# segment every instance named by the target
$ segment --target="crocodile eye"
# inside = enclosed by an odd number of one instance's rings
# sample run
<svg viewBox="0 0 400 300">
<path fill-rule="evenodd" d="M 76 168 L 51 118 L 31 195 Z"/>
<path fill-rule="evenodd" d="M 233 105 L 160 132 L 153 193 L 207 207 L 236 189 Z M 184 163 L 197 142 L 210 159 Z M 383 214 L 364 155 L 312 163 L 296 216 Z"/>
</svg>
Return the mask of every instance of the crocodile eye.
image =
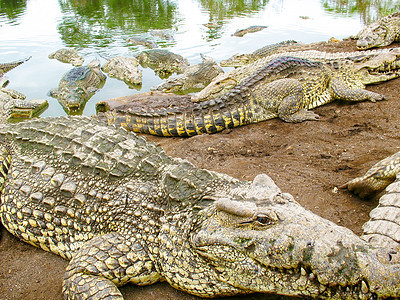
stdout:
<svg viewBox="0 0 400 300">
<path fill-rule="evenodd" d="M 271 224 L 272 222 L 267 216 L 261 215 L 262 216 L 257 216 L 256 221 L 259 222 L 259 223 L 264 225 Z"/>
</svg>

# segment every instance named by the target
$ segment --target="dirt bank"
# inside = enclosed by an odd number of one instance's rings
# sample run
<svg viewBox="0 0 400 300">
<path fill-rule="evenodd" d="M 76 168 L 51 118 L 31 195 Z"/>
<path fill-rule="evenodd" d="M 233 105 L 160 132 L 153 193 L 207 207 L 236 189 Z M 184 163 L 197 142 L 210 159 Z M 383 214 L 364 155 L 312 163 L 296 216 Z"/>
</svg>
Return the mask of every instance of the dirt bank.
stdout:
<svg viewBox="0 0 400 300">
<path fill-rule="evenodd" d="M 359 234 L 363 223 L 368 220 L 368 212 L 377 205 L 377 200 L 363 201 L 346 192 L 332 193 L 333 188 L 365 172 L 368 168 L 381 159 L 400 150 L 400 79 L 377 85 L 368 87 L 369 90 L 386 95 L 387 100 L 376 103 L 367 102 L 357 103 L 335 102 L 313 110 L 321 116 L 319 121 L 296 124 L 285 123 L 277 119 L 232 130 L 213 135 L 205 135 L 186 139 L 149 137 L 148 139 L 160 144 L 169 155 L 185 158 L 199 167 L 225 173 L 242 180 L 252 180 L 258 173 L 267 173 L 283 191 L 291 193 L 300 203 L 315 213 L 346 227 Z M 0 299 L 62 299 L 61 292 L 62 279 L 67 262 L 57 256 L 43 251 L 21 242 L 12 236 L 2 226 L 0 246 Z M 164 283 L 142 288 L 131 286 L 121 288 L 127 300 L 136 297 L 144 299 L 196 299 L 191 296 L 173 289 Z M 355 41 L 345 41 L 338 43 L 326 43 L 315 45 L 309 48 L 334 52 L 339 51 L 355 51 Z M 270 299 L 281 299 L 275 296 Z"/>
</svg>

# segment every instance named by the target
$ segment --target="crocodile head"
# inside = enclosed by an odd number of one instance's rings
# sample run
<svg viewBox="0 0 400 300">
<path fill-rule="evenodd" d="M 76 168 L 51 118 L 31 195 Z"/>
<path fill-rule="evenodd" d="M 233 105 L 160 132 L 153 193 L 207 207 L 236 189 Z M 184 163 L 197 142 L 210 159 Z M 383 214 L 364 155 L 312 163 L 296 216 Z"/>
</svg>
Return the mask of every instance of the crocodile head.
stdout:
<svg viewBox="0 0 400 300">
<path fill-rule="evenodd" d="M 383 47 L 391 44 L 395 40 L 397 39 L 398 33 L 400 26 L 400 12 L 395 12 L 365 27 L 357 36 L 358 40 L 357 43 L 357 47 L 359 50 L 363 50 L 375 47 Z"/>
<path fill-rule="evenodd" d="M 235 87 L 239 82 L 227 72 L 228 73 L 222 73 L 217 76 L 203 89 L 197 93 L 192 96 L 192 102 L 199 102 L 209 100 L 218 96 L 226 92 Z"/>
<path fill-rule="evenodd" d="M 387 35 L 389 31 L 388 28 L 384 27 L 380 24 L 379 23 L 375 23 L 366 28 L 361 32 L 356 45 L 358 50 L 364 50 L 375 47 L 380 47 L 388 45 L 387 40 Z"/>
<path fill-rule="evenodd" d="M 201 211 L 190 240 L 191 246 L 203 260 L 202 270 L 207 266 L 218 281 L 236 288 L 236 292 L 248 293 L 253 292 L 274 293 L 286 295 L 341 299 L 369 299 L 400 296 L 400 264 L 393 262 L 389 251 L 377 250 L 350 231 L 316 215 L 302 207 L 289 194 L 282 194 L 266 175 L 259 175 L 254 180 L 247 192 L 241 194 L 244 200 L 239 201 L 221 197 Z"/>
<path fill-rule="evenodd" d="M 361 57 L 358 61 L 356 60 L 353 67 L 355 72 L 359 75 L 359 78 L 364 85 L 373 84 L 384 82 L 392 79 L 400 77 L 400 48 L 394 48 L 389 52 L 382 52 L 377 55 L 365 56 Z"/>
<path fill-rule="evenodd" d="M 88 100 L 100 89 L 105 85 L 106 76 L 100 71 L 100 61 L 94 60 L 86 66 L 75 67 L 65 74 L 63 76 L 60 81 L 58 88 L 52 89 L 49 93 L 50 96 L 57 99 L 67 114 L 72 115 L 81 115 Z"/>
<path fill-rule="evenodd" d="M 251 62 L 251 61 L 248 54 L 234 54 L 233 56 L 225 60 L 223 60 L 220 62 L 220 66 L 225 67 L 236 67 L 245 65 Z"/>
</svg>

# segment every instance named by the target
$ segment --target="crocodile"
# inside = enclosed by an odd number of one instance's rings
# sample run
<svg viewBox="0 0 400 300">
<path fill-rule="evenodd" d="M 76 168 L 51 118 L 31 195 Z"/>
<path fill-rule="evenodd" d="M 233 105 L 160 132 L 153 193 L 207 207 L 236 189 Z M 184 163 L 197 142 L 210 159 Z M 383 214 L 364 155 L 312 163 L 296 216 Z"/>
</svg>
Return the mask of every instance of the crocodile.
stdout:
<svg viewBox="0 0 400 300">
<path fill-rule="evenodd" d="M 366 172 L 363 176 L 355 178 L 344 184 L 339 187 L 343 189 L 346 188 L 359 196 L 359 197 L 364 198 L 370 197 L 376 195 L 380 193 L 390 184 L 396 179 L 396 175 L 400 172 L 400 152 L 397 153 L 385 158 L 374 165 Z"/>
<path fill-rule="evenodd" d="M 155 90 L 167 92 L 171 92 L 181 94 L 186 94 L 199 91 L 209 84 L 213 78 L 222 73 L 223 71 L 214 60 L 210 57 L 201 54 L 202 63 L 187 67 L 182 75 L 173 78 L 169 78 L 165 80 L 160 84 L 151 90 Z"/>
<path fill-rule="evenodd" d="M 110 76 L 122 80 L 130 87 L 134 87 L 142 84 L 142 71 L 138 68 L 139 62 L 133 57 L 128 57 L 118 56 L 110 59 L 102 66 L 102 70 Z"/>
<path fill-rule="evenodd" d="M 0 63 L 0 76 L 2 76 L 9 71 L 22 64 L 32 58 L 31 57 L 31 56 L 28 57 L 23 59 L 17 60 L 10 62 L 4 63 Z"/>
<path fill-rule="evenodd" d="M 142 67 L 146 68 L 148 67 L 154 70 L 157 75 L 162 78 L 169 77 L 171 74 L 176 72 L 178 74 L 183 73 L 185 69 L 189 66 L 187 59 L 185 59 L 180 55 L 164 49 L 152 49 L 150 50 L 143 51 L 135 57 L 138 60 Z"/>
<path fill-rule="evenodd" d="M 64 74 L 59 83 L 58 88 L 53 89 L 49 92 L 50 96 L 56 98 L 67 114 L 82 114 L 82 113 L 87 101 L 105 84 L 106 76 L 101 72 L 99 60 L 94 60 L 86 66 L 81 66 L 73 68 L 65 74 Z"/>
<path fill-rule="evenodd" d="M 175 32 L 174 30 L 162 29 L 152 29 L 148 31 L 153 37 L 168 41 L 174 41 L 175 38 L 174 37 Z"/>
<path fill-rule="evenodd" d="M 50 59 L 55 59 L 61 62 L 65 63 L 69 63 L 73 65 L 74 66 L 80 66 L 82 65 L 84 61 L 83 57 L 81 57 L 75 49 L 69 48 L 62 48 L 48 55 L 49 60 Z"/>
<path fill-rule="evenodd" d="M 253 181 L 240 181 L 224 174 L 197 168 L 185 160 L 169 157 L 160 147 L 119 127 L 109 126 L 103 120 L 83 116 L 32 119 L 19 124 L 0 124 L 0 181 L 1 195 L 0 212 L 1 222 L 9 232 L 28 243 L 59 255 L 68 260 L 62 288 L 65 299 L 123 299 L 118 287 L 128 283 L 144 285 L 166 280 L 173 287 L 201 297 L 215 297 L 258 292 L 331 299 L 379 299 L 400 296 L 400 265 L 395 250 L 383 248 L 367 242 L 349 230 L 314 214 L 297 203 L 292 195 L 282 192 L 266 174 L 257 175 Z"/>
<path fill-rule="evenodd" d="M 9 81 L 4 75 L 4 74 L 18 66 L 27 61 L 32 58 L 31 57 L 31 56 L 28 57 L 23 59 L 12 61 L 13 62 L 0 63 L 0 88 L 3 88 L 7 86 L 9 82 Z"/>
<path fill-rule="evenodd" d="M 238 30 L 233 33 L 232 36 L 241 37 L 249 33 L 252 33 L 260 31 L 266 28 L 268 28 L 268 26 L 267 26 L 254 25 L 247 28 Z"/>
<path fill-rule="evenodd" d="M 369 84 L 375 84 L 399 77 L 400 59 L 400 48 L 394 48 L 392 49 L 369 50 L 363 51 L 330 53 L 314 50 L 296 51 L 277 53 L 260 59 L 252 63 L 217 76 L 210 84 L 201 91 L 196 94 L 192 98 L 194 102 L 209 100 L 218 96 L 222 95 L 230 90 L 250 75 L 254 74 L 267 63 L 279 57 L 287 56 L 305 58 L 314 61 L 318 61 L 330 64 L 339 65 L 345 62 L 347 66 L 351 68 L 352 77 L 357 78 L 359 88 L 363 88 Z"/>
<path fill-rule="evenodd" d="M 267 45 L 252 52 L 248 54 L 235 54 L 231 57 L 225 60 L 220 61 L 220 66 L 225 67 L 239 67 L 244 65 L 249 64 L 259 59 L 273 54 L 282 48 L 296 44 L 297 42 L 293 40 L 287 40 L 278 43 Z"/>
<path fill-rule="evenodd" d="M 15 90 L 7 88 L 0 88 L 0 111 L 3 111 L 6 116 L 7 114 L 7 121 L 13 122 L 29 118 L 37 117 L 41 114 L 48 108 L 48 104 L 47 100 L 38 99 L 34 99 L 27 101 L 25 95 Z"/>
<path fill-rule="evenodd" d="M 192 106 L 166 108 L 147 112 L 109 113 L 107 117 L 110 124 L 119 124 L 128 130 L 160 136 L 175 136 L 188 137 L 205 133 L 214 133 L 244 125 L 263 121 L 277 117 L 286 122 L 302 122 L 308 120 L 318 120 L 318 115 L 308 110 L 338 99 L 349 101 L 360 101 L 369 100 L 373 102 L 384 99 L 384 96 L 364 89 L 355 74 L 346 66 L 346 62 L 336 62 L 332 67 L 328 64 L 295 57 L 278 57 L 269 63 L 234 87 L 231 91 L 210 100 L 192 104 Z"/>
<path fill-rule="evenodd" d="M 375 47 L 383 47 L 391 44 L 396 41 L 400 41 L 400 11 L 384 17 L 379 20 L 368 25 L 361 30 L 354 38 L 358 39 L 356 44 L 358 49 L 363 50 Z"/>
<path fill-rule="evenodd" d="M 158 46 L 156 42 L 152 40 L 142 37 L 130 37 L 125 41 L 131 45 L 141 45 L 145 47 L 150 49 L 157 48 Z"/>
</svg>

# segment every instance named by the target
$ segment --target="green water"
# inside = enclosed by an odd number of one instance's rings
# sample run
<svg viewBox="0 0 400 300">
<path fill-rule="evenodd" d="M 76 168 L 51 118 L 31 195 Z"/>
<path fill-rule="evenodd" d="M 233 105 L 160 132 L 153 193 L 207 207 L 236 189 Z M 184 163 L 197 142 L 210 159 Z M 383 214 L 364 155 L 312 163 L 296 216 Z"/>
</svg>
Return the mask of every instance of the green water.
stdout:
<svg viewBox="0 0 400 300">
<path fill-rule="evenodd" d="M 157 39 L 158 46 L 182 55 L 192 64 L 201 62 L 200 53 L 213 57 L 217 62 L 236 53 L 248 53 L 268 44 L 290 39 L 305 43 L 321 41 L 325 41 L 332 37 L 340 39 L 357 33 L 364 24 L 400 9 L 400 1 L 292 0 L 170 0 L 129 0 L 0 0 L 0 62 L 7 62 L 29 56 L 33 56 L 29 61 L 6 74 L 10 81 L 9 87 L 17 90 L 27 95 L 27 99 L 47 99 L 50 105 L 48 110 L 42 116 L 66 115 L 58 101 L 47 95 L 50 89 L 57 87 L 61 76 L 71 69 L 71 65 L 48 59 L 49 54 L 62 47 L 76 48 L 85 59 L 85 65 L 97 57 L 103 64 L 106 59 L 117 55 L 132 56 L 146 49 L 142 46 L 130 46 L 125 40 L 133 36 L 150 37 L 149 29 L 166 29 L 173 33 L 174 40 Z M 129 89 L 124 82 L 108 77 L 106 83 L 87 103 L 83 114 L 90 115 L 95 113 L 94 103 L 103 100 L 147 91 L 162 81 L 151 69 L 143 69 L 143 83 L 140 89 Z M 252 25 L 264 25 L 269 27 L 257 33 L 248 34 L 241 38 L 230 36 L 238 29 L 245 28 Z M 216 25 L 211 28 L 203 25 L 211 22 Z"/>
</svg>

